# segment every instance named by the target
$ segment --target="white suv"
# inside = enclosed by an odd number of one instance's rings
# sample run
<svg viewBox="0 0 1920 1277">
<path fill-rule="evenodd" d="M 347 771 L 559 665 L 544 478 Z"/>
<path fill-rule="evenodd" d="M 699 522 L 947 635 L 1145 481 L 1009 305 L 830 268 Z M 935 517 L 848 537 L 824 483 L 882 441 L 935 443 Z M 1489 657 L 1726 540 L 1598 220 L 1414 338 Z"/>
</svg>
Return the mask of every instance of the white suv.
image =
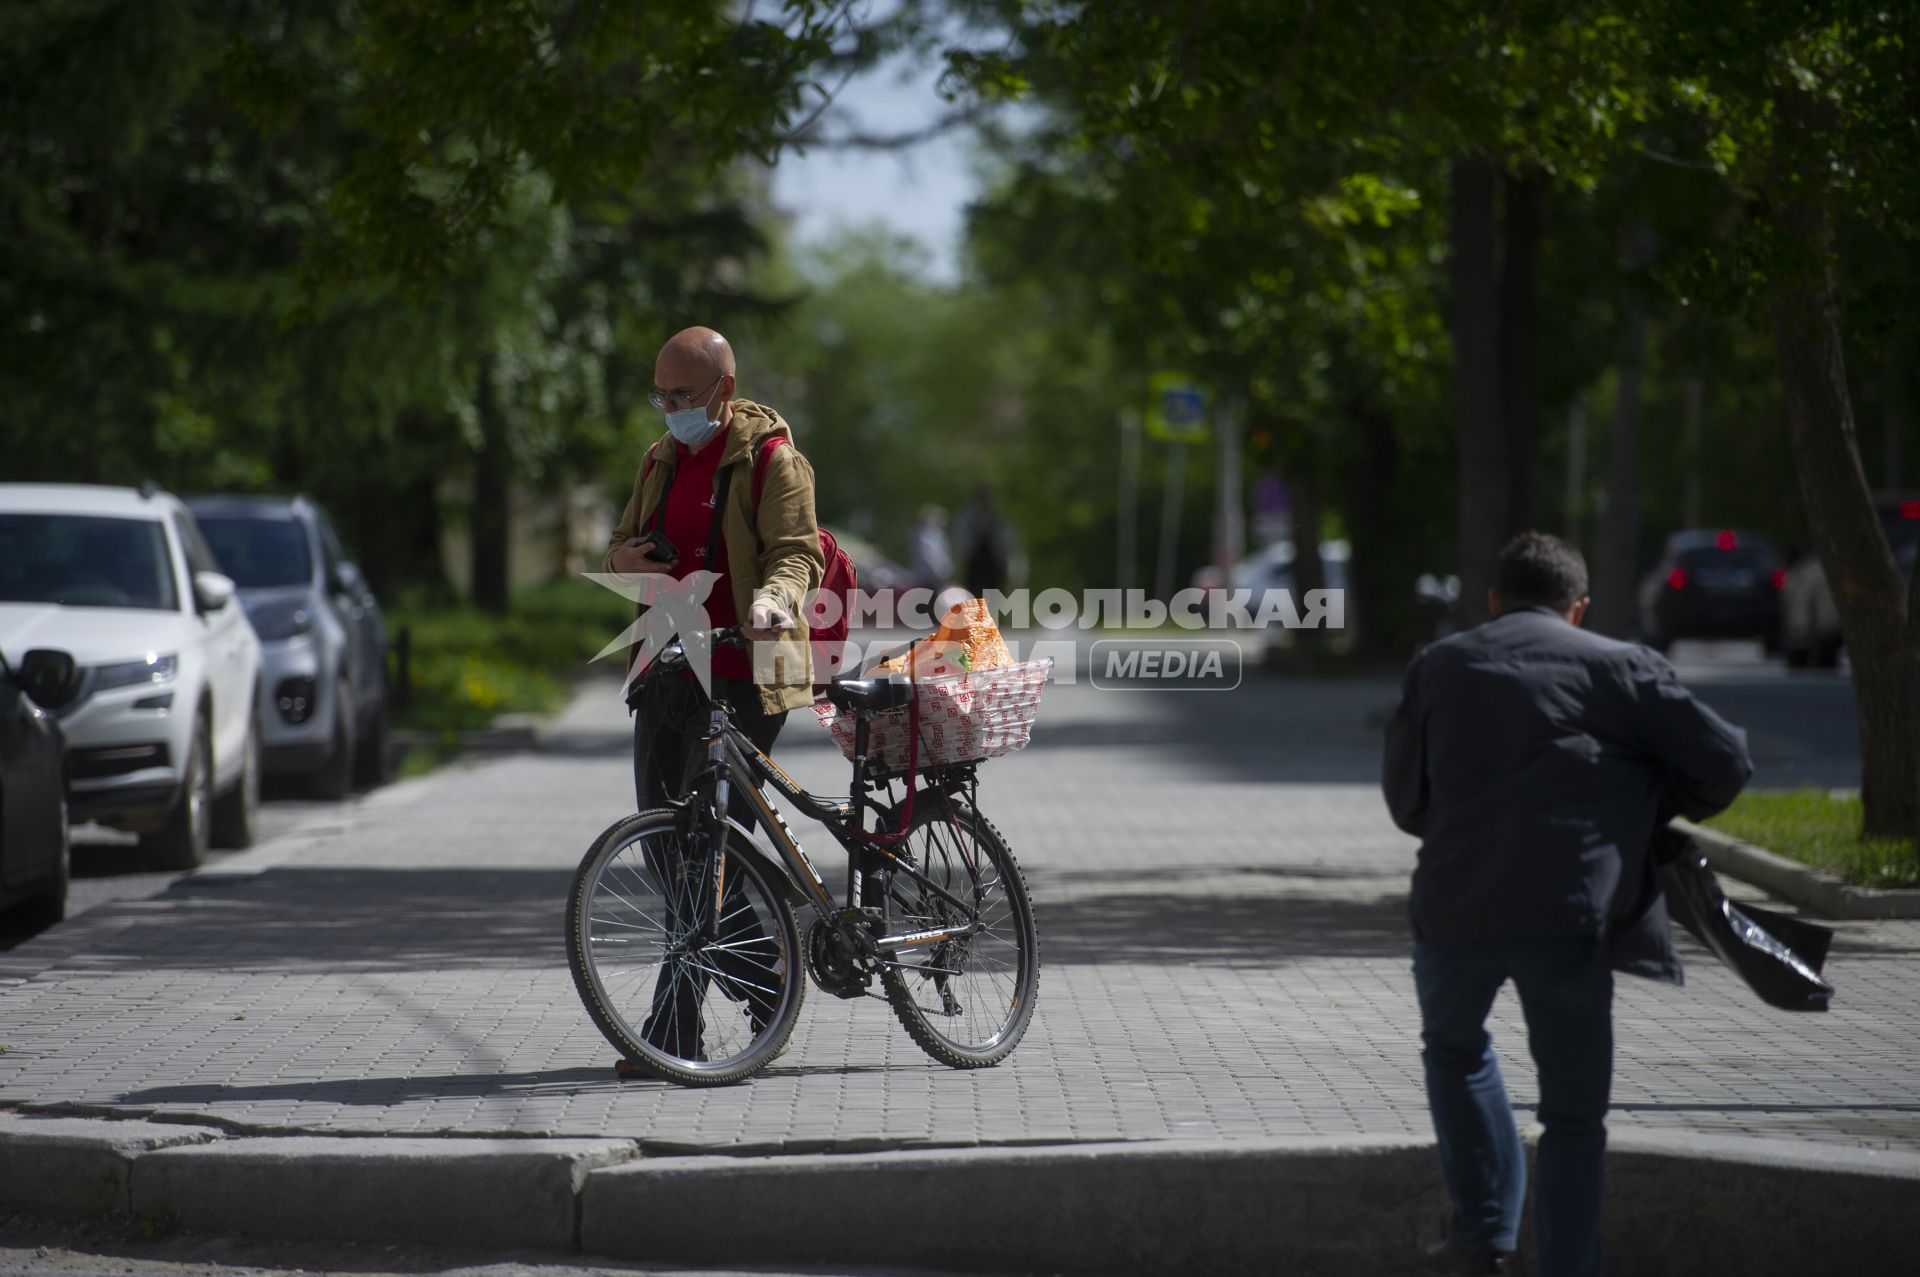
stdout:
<svg viewBox="0 0 1920 1277">
<path fill-rule="evenodd" d="M 209 845 L 240 847 L 252 842 L 260 772 L 260 644 L 185 505 L 150 485 L 139 490 L 76 485 L 0 484 L 0 651 L 16 667 L 29 650 L 48 648 L 70 652 L 79 667 L 72 684 L 47 709 L 58 718 L 67 742 L 69 802 L 73 822 L 92 820 L 140 834 L 142 850 L 156 867 L 187 868 L 201 863 Z"/>
</svg>

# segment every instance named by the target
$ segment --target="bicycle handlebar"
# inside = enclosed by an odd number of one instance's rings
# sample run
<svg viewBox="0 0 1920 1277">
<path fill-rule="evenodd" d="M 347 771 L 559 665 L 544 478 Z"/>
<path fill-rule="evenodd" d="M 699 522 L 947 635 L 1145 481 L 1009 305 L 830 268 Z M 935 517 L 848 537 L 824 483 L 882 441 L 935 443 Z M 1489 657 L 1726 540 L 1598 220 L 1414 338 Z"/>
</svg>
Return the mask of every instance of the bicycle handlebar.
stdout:
<svg viewBox="0 0 1920 1277">
<path fill-rule="evenodd" d="M 705 635 L 712 649 L 729 648 L 744 648 L 750 644 L 739 624 L 679 635 L 659 649 L 641 672 L 634 677 L 627 693 L 628 705 L 633 705 L 642 691 L 665 672 L 687 667 L 686 640 L 691 636 Z"/>
</svg>

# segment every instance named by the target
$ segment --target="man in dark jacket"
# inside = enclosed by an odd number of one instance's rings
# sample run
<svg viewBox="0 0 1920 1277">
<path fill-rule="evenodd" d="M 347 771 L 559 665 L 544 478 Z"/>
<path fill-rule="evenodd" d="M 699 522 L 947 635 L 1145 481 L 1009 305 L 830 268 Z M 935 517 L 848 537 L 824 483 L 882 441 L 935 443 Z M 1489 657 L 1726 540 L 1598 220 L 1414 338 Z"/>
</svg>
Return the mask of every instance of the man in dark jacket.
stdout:
<svg viewBox="0 0 1920 1277">
<path fill-rule="evenodd" d="M 1505 546 L 1489 601 L 1494 620 L 1424 648 L 1406 671 L 1403 699 L 1387 731 L 1383 787 L 1395 824 L 1422 839 L 1410 900 L 1426 1084 L 1452 1210 L 1450 1236 L 1427 1254 L 1429 1273 L 1501 1273 L 1513 1251 L 1526 1187 L 1526 1161 L 1485 1020 L 1500 985 L 1512 979 L 1525 1017 L 1540 1090 L 1535 1225 L 1542 1277 L 1600 1274 L 1604 1130 L 1611 1075 L 1613 970 L 1678 980 L 1678 966 L 1655 890 L 1649 849 L 1656 826 L 1675 813 L 1701 819 L 1727 807 L 1752 774 L 1744 734 L 1691 697 L 1662 656 L 1578 629 L 1588 605 L 1586 567 L 1577 550 L 1556 538 L 1527 532 Z"/>
</svg>

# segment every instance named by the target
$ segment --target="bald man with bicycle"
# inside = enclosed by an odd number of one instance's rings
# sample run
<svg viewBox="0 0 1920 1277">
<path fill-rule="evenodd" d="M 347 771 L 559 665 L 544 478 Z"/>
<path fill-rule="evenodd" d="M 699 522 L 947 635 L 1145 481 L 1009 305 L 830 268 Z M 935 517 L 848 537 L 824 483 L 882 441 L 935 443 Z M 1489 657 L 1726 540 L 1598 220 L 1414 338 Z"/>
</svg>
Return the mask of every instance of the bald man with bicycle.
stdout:
<svg viewBox="0 0 1920 1277">
<path fill-rule="evenodd" d="M 725 648 L 712 652 L 711 696 L 729 705 L 734 721 L 761 752 L 770 751 L 790 711 L 811 706 L 812 678 L 802 604 L 821 581 L 824 559 L 815 516 L 813 472 L 778 412 L 736 396 L 736 360 L 727 339 L 712 329 L 693 326 L 675 335 L 659 350 L 650 402 L 664 414 L 665 431 L 649 448 L 635 477 L 633 491 L 609 540 L 604 569 L 614 575 L 664 574 L 683 581 L 698 571 L 717 574 L 705 602 L 709 628 L 738 625 L 753 649 Z M 649 811 L 680 795 L 704 719 L 690 672 L 686 678 L 654 683 L 635 701 L 634 774 L 637 810 Z M 679 1014 L 699 1001 L 690 990 L 662 991 L 649 1034 L 699 1037 L 698 1013 Z M 734 795 L 728 813 L 746 825 L 753 819 L 746 798 Z"/>
</svg>

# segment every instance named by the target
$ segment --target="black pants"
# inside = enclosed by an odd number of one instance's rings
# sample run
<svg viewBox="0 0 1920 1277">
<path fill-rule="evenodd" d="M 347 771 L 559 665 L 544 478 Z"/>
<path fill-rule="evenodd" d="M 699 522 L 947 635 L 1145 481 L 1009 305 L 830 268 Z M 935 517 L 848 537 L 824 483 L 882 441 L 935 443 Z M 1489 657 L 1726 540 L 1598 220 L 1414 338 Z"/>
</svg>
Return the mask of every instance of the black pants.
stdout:
<svg viewBox="0 0 1920 1277">
<path fill-rule="evenodd" d="M 647 1042 L 681 1059 L 703 1059 L 701 1007 L 712 968 L 718 974 L 721 991 L 730 999 L 745 1003 L 754 1028 L 770 1019 L 778 998 L 772 969 L 779 956 L 741 888 L 739 875 L 729 875 L 721 897 L 719 932 L 698 963 L 669 957 L 657 978 L 651 1013 L 641 1031 Z M 707 705 L 690 679 L 657 683 L 641 701 L 635 717 L 634 773 L 638 810 L 653 808 L 682 793 L 689 766 L 699 764 L 700 737 L 707 723 Z M 730 705 L 734 721 L 762 753 L 770 751 L 788 714 L 765 712 L 754 684 L 717 675 L 712 678 L 713 697 Z M 689 881 L 687 876 L 703 877 L 696 866 L 658 856 L 649 848 L 646 858 L 666 893 L 668 926 L 676 935 L 690 928 L 698 914 L 692 907 L 705 883 Z M 728 816 L 749 829 L 755 825 L 751 801 L 736 789 L 728 803 Z"/>
</svg>

